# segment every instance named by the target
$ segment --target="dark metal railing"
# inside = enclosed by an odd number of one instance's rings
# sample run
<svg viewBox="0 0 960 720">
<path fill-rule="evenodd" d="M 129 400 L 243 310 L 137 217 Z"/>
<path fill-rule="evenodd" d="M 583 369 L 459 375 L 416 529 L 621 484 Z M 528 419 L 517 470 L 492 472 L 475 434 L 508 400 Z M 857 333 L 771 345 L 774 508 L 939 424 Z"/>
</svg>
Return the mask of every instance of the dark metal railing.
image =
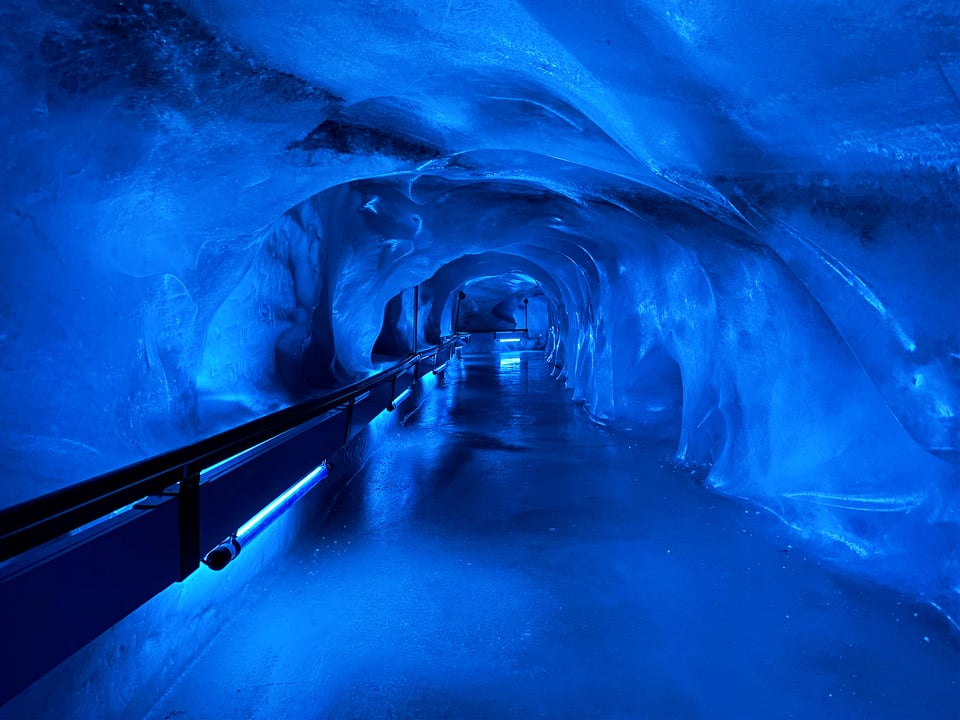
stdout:
<svg viewBox="0 0 960 720">
<path fill-rule="evenodd" d="M 352 407 L 359 398 L 386 383 L 393 383 L 412 368 L 417 379 L 419 365 L 432 359 L 434 369 L 442 368 L 451 358 L 459 338 L 453 337 L 436 346 L 416 353 L 389 369 L 329 394 L 286 408 L 191 444 L 66 487 L 0 511 L 0 562 L 15 557 L 152 495 L 177 494 L 180 500 L 181 526 L 189 536 L 181 537 L 183 576 L 194 570 L 200 553 L 197 525 L 199 477 L 202 471 L 333 411 L 345 409 L 348 426 L 344 443 L 348 436 Z"/>
</svg>

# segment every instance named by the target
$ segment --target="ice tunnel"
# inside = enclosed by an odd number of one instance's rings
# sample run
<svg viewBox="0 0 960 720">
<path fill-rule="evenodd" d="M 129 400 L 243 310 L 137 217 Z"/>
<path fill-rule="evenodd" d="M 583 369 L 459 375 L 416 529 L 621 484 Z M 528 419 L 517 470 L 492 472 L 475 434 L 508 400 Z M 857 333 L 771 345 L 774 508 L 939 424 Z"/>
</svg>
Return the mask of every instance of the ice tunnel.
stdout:
<svg viewBox="0 0 960 720">
<path fill-rule="evenodd" d="M 260 422 L 375 377 L 425 349 L 459 345 L 466 354 L 516 353 L 495 364 L 508 375 L 537 362 L 606 437 L 666 434 L 670 466 L 703 494 L 763 515 L 818 564 L 934 609 L 955 645 L 960 605 L 960 10 L 954 3 L 715 0 L 610 0 L 570 3 L 524 0 L 308 2 L 304 0 L 9 0 L 0 7 L 4 150 L 0 338 L 2 471 L 0 519 L 29 526 L 48 498 Z M 0 565 L 9 578 L 21 572 L 12 553 Z"/>
</svg>

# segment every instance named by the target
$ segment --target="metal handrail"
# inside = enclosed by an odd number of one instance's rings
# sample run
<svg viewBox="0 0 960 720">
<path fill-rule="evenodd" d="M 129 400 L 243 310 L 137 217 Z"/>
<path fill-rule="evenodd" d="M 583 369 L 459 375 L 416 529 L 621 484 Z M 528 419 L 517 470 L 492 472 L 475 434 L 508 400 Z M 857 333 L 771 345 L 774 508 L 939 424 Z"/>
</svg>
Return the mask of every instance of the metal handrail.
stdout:
<svg viewBox="0 0 960 720">
<path fill-rule="evenodd" d="M 201 471 L 233 457 L 330 412 L 348 406 L 361 395 L 397 378 L 426 359 L 435 358 L 445 349 L 453 350 L 459 338 L 453 337 L 434 347 L 413 354 L 393 367 L 329 394 L 288 407 L 186 446 L 163 453 L 0 510 L 0 562 L 33 549 L 149 496 L 163 494 L 173 485 L 198 478 Z"/>
</svg>

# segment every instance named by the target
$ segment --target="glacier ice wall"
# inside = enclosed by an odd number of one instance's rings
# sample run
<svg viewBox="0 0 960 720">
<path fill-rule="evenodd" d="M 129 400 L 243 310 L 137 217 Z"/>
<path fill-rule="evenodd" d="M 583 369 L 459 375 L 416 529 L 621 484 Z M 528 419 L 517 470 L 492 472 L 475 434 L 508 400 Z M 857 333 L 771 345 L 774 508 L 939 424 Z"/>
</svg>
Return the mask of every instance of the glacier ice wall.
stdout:
<svg viewBox="0 0 960 720">
<path fill-rule="evenodd" d="M 838 561 L 956 611 L 959 606 L 957 463 L 960 459 L 960 9 L 933 2 L 687 2 L 651 0 L 558 5 L 537 0 L 303 2 L 10 0 L 1 7 L 0 72 L 5 143 L 1 222 L 5 248 L 0 300 L 3 468 L 0 503 L 10 504 L 183 443 L 373 371 L 386 348 L 395 353 L 412 324 L 410 287 L 421 286 L 420 343 L 451 331 L 454 294 L 477 288 L 476 317 L 517 320 L 516 299 L 534 287 L 549 358 L 598 422 L 635 424 L 672 411 L 682 414 L 677 458 L 708 471 L 708 484 L 766 507 Z M 680 377 L 682 396 L 657 392 Z"/>
</svg>

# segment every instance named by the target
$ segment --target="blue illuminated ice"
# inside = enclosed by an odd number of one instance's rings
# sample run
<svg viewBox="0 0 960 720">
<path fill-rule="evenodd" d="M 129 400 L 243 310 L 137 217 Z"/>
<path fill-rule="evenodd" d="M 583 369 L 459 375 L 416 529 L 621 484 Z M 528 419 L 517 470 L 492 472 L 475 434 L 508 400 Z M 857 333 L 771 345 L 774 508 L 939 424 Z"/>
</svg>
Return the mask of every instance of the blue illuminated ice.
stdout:
<svg viewBox="0 0 960 720">
<path fill-rule="evenodd" d="M 95 3 L 12 0 L 1 8 L 0 85 L 2 89 L 4 278 L 0 288 L 0 370 L 3 380 L 4 504 L 12 503 L 203 436 L 369 373 L 402 342 L 394 338 L 374 353 L 389 302 L 396 337 L 413 326 L 409 289 L 421 283 L 420 343 L 453 331 L 455 294 L 467 287 L 466 317 L 520 323 L 518 300 L 528 296 L 550 361 L 598 423 L 635 425 L 671 406 L 681 408 L 677 459 L 708 471 L 707 484 L 766 507 L 839 562 L 952 609 L 960 609 L 957 490 L 960 438 L 960 12 L 933 4 L 607 2 L 595 5 L 513 0 L 438 3 L 326 2 L 320 12 L 292 0 Z M 682 397 L 664 391 L 681 378 Z"/>
</svg>

